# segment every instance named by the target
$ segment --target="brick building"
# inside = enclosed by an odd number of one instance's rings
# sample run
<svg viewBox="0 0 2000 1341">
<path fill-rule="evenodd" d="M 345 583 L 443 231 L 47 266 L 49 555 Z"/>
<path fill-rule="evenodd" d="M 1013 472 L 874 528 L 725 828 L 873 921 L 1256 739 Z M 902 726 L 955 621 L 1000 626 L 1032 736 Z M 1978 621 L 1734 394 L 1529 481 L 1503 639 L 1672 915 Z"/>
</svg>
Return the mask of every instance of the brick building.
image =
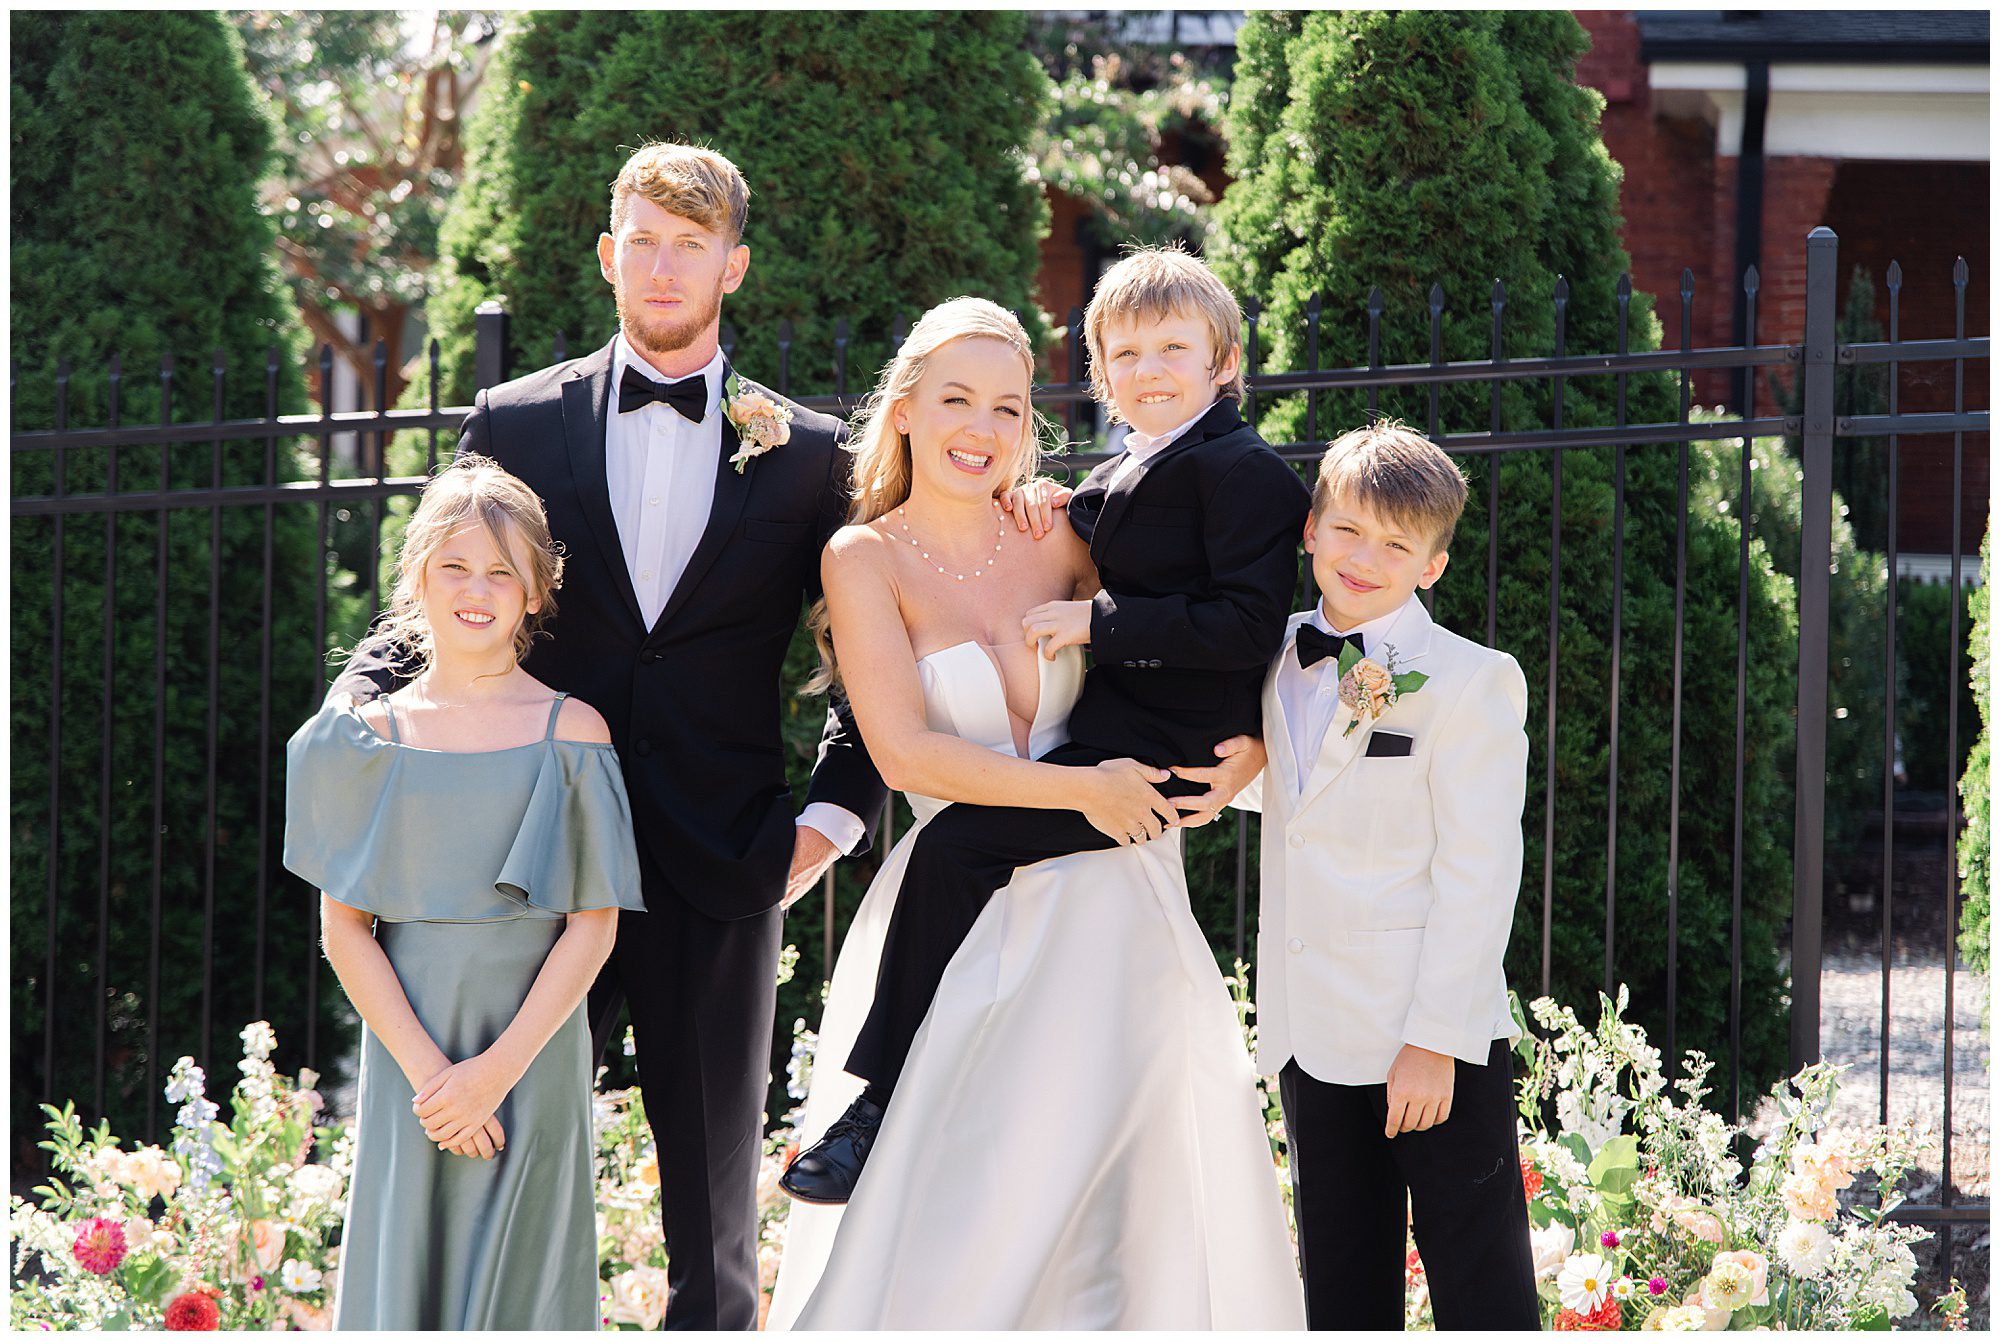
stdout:
<svg viewBox="0 0 2000 1341">
<path fill-rule="evenodd" d="M 1626 174 L 1621 202 L 1635 285 L 1655 294 L 1669 347 L 1681 340 L 1678 289 L 1683 266 L 1695 273 L 1694 345 L 1731 344 L 1745 339 L 1741 275 L 1754 263 L 1760 272 L 1756 338 L 1761 343 L 1796 342 L 1803 332 L 1805 234 L 1822 223 L 1839 234 L 1843 304 L 1857 265 L 1867 269 L 1883 324 L 1890 314 L 1885 275 L 1892 259 L 1903 267 L 1900 333 L 1906 339 L 1949 337 L 1954 329 L 1953 261 L 1968 262 L 1967 334 L 1987 334 L 1989 275 L 1988 15 L 1970 11 L 1577 11 L 1594 44 L 1579 64 L 1578 80 L 1604 93 L 1603 140 Z M 1947 439 L 1905 442 L 1898 524 L 1914 570 L 1937 568 L 1920 556 L 1950 549 L 1951 442 Z M 1975 434 L 1966 441 L 1961 544 L 1975 552 L 1986 521 L 1990 462 L 1986 438 Z M 1954 392 L 1949 364 L 1906 366 L 1898 385 L 1905 410 L 1949 410 Z M 1967 408 L 1988 406 L 1988 369 L 1977 363 L 1967 368 Z M 1717 375 L 1696 385 L 1704 402 L 1738 401 L 1738 389 Z M 1770 413 L 1768 390 L 1758 389 L 1759 409 Z"/>
</svg>

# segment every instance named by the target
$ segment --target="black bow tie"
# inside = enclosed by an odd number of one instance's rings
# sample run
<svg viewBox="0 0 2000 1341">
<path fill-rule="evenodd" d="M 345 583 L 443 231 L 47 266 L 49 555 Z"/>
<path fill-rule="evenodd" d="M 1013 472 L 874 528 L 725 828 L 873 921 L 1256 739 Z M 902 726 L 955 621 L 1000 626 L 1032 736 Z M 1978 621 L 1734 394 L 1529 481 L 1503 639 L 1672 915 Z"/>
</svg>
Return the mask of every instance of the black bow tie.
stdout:
<svg viewBox="0 0 2000 1341">
<path fill-rule="evenodd" d="M 701 373 L 672 383 L 662 383 L 646 377 L 628 364 L 620 381 L 618 411 L 623 414 L 656 402 L 668 404 L 690 422 L 699 423 L 705 414 L 708 398 L 706 378 Z"/>
<path fill-rule="evenodd" d="M 1305 623 L 1298 630 L 1295 647 L 1300 667 L 1309 669 L 1322 660 L 1332 657 L 1336 659 L 1342 647 L 1352 646 L 1356 652 L 1365 654 L 1362 637 L 1357 633 L 1343 635 L 1326 633 L 1311 623 Z"/>
</svg>

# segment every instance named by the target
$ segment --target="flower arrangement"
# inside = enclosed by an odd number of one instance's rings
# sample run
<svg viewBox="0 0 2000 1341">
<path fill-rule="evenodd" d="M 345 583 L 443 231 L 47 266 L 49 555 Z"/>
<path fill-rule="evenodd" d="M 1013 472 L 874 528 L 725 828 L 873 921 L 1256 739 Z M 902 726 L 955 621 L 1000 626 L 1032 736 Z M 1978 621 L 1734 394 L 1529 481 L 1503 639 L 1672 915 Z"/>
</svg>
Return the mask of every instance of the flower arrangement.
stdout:
<svg viewBox="0 0 2000 1341">
<path fill-rule="evenodd" d="M 1528 1007 L 1547 1038 L 1523 1037 L 1520 1100 L 1534 1263 L 1548 1325 L 1555 1330 L 1840 1330 L 1884 1327 L 1915 1312 L 1913 1246 L 1929 1232 L 1887 1219 L 1900 1201 L 1898 1187 L 1921 1147 L 1909 1126 L 1838 1138 L 1824 1128 L 1842 1067 L 1816 1063 L 1774 1087 L 1756 1122 L 1733 1125 L 1703 1107 L 1711 1064 L 1700 1052 L 1688 1052 L 1684 1076 L 1669 1086 L 1642 1029 L 1620 1018 L 1629 998 L 1622 986 L 1615 1001 L 1601 995 L 1598 1025 L 1586 1028 L 1572 1010 L 1540 997 Z"/>
<path fill-rule="evenodd" d="M 231 1094 L 232 1120 L 223 1125 L 201 1069 L 184 1056 L 173 1068 L 165 1093 L 179 1107 L 170 1149 L 147 1145 L 124 1149 L 105 1123 L 86 1133 L 72 1106 L 45 1107 L 53 1176 L 35 1192 L 39 1204 L 12 1197 L 9 1226 L 15 1276 L 10 1321 L 14 1329 L 108 1330 L 327 1329 L 353 1148 L 348 1132 L 318 1122 L 323 1106 L 312 1071 L 302 1071 L 295 1084 L 277 1073 L 269 1060 L 276 1038 L 261 1020 L 242 1030 L 241 1077 Z"/>
<path fill-rule="evenodd" d="M 739 448 L 728 460 L 740 475 L 749 461 L 789 441 L 792 410 L 761 391 L 746 390 L 732 369 L 725 384 L 723 406 L 726 418 L 738 434 Z"/>
<path fill-rule="evenodd" d="M 1404 695 L 1420 690 L 1429 678 L 1425 673 L 1398 671 L 1399 659 L 1393 644 L 1385 648 L 1384 664 L 1364 656 L 1351 644 L 1342 647 L 1337 663 L 1339 701 L 1349 712 L 1342 735 L 1350 735 L 1363 723 L 1379 719 Z"/>
</svg>

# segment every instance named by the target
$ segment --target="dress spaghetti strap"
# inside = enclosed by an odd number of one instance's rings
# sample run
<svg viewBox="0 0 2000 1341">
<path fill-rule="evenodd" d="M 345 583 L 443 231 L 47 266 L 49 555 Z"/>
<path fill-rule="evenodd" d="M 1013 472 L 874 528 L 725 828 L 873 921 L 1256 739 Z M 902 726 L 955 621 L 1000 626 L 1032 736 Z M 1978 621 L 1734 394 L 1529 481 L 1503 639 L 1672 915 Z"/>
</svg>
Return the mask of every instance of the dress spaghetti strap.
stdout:
<svg viewBox="0 0 2000 1341">
<path fill-rule="evenodd" d="M 552 704 L 545 732 L 544 741 L 554 740 L 557 723 L 563 703 L 569 695 L 565 692 L 558 692 Z"/>
<path fill-rule="evenodd" d="M 385 694 L 382 699 L 386 714 L 390 742 L 401 743 L 396 718 L 396 712 L 390 697 Z"/>
</svg>

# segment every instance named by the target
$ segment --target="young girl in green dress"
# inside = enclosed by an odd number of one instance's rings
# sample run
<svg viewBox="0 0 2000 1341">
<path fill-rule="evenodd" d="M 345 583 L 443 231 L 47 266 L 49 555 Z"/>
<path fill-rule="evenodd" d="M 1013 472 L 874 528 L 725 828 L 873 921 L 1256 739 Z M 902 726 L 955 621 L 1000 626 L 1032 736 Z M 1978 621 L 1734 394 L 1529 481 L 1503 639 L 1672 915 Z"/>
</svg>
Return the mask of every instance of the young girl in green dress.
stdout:
<svg viewBox="0 0 2000 1341">
<path fill-rule="evenodd" d="M 547 689 L 521 666 L 540 625 L 553 613 L 563 563 L 535 493 L 489 460 L 470 456 L 430 482 L 406 531 L 389 612 L 379 631 L 417 672 L 406 686 L 361 705 L 337 695 L 289 743 L 285 864 L 318 887 L 325 953 L 363 1022 L 357 1145 L 333 1324 L 350 1329 L 595 1329 L 599 1316 L 590 1099 L 593 1066 L 583 1001 L 616 936 L 618 909 L 643 912 L 629 803 L 605 722 L 591 706 Z"/>
</svg>

